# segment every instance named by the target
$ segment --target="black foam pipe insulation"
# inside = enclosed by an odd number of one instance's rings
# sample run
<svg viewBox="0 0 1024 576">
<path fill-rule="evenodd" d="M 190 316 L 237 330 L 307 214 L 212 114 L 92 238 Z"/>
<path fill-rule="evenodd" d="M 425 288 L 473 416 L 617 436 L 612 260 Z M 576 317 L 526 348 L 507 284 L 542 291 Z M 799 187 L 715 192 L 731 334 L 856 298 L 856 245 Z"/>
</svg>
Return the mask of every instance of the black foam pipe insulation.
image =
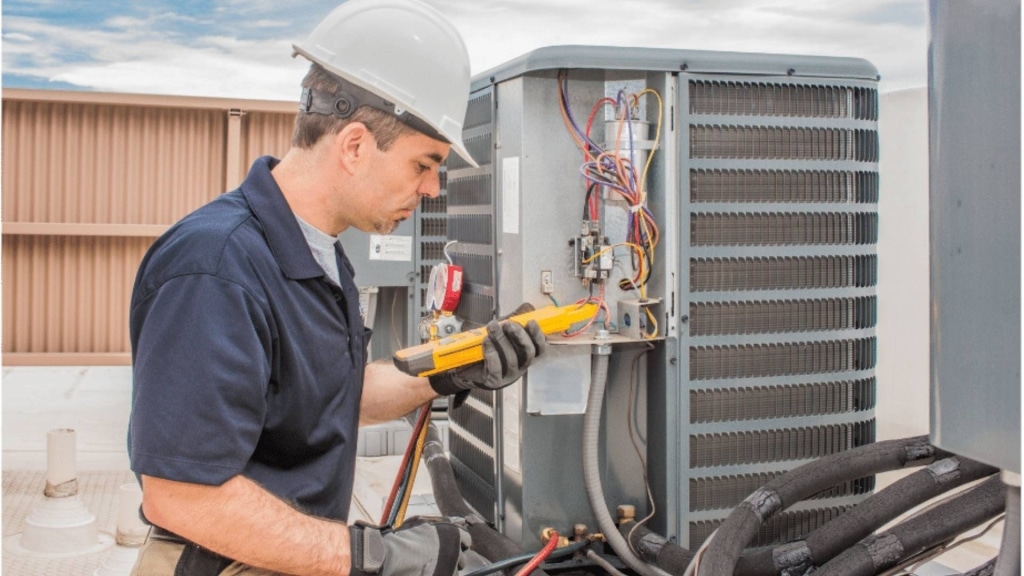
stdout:
<svg viewBox="0 0 1024 576">
<path fill-rule="evenodd" d="M 922 469 L 897 481 L 866 499 L 850 510 L 806 536 L 804 540 L 746 553 L 739 560 L 735 574 L 739 576 L 775 576 L 786 570 L 793 570 L 808 566 L 820 566 L 910 509 L 950 490 L 998 472 L 996 468 L 957 456 L 936 461 Z"/>
<path fill-rule="evenodd" d="M 795 503 L 845 481 L 905 467 L 926 465 L 938 458 L 944 458 L 952 455 L 931 445 L 926 435 L 908 438 L 879 442 L 858 447 L 815 460 L 779 476 L 754 492 L 738 505 L 719 527 L 702 560 L 697 576 L 720 576 L 733 574 L 743 551 L 756 536 L 765 520 Z"/>
<path fill-rule="evenodd" d="M 814 576 L 871 576 L 895 566 L 921 553 L 950 540 L 962 533 L 978 526 L 1002 513 L 1006 505 L 1006 487 L 999 478 L 994 476 L 952 498 L 897 525 L 888 531 L 870 536 L 854 546 L 849 548 L 814 571 Z"/>
</svg>

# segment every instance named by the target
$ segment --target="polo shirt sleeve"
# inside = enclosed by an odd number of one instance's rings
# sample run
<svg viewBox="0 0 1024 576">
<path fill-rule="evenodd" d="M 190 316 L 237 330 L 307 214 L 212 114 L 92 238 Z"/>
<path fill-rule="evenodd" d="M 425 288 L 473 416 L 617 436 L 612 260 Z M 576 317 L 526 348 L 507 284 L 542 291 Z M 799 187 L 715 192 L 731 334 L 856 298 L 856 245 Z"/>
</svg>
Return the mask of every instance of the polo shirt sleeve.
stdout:
<svg viewBox="0 0 1024 576">
<path fill-rule="evenodd" d="M 243 471 L 259 440 L 267 408 L 266 396 L 270 371 L 269 354 L 273 337 L 266 313 L 252 295 L 239 284 L 210 274 L 189 274 L 170 279 L 137 305 L 132 312 L 133 331 L 138 330 L 134 362 L 134 391 L 129 439 L 132 470 L 139 474 L 192 483 L 218 485 Z"/>
</svg>

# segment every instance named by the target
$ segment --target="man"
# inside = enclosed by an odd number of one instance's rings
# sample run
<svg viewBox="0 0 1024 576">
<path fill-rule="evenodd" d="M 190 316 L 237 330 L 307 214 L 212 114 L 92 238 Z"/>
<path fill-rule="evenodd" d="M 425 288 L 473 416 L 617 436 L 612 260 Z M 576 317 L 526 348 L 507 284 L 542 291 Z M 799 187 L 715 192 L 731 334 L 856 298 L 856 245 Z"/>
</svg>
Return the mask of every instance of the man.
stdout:
<svg viewBox="0 0 1024 576">
<path fill-rule="evenodd" d="M 469 86 L 468 56 L 459 34 L 441 15 L 418 0 L 352 0 L 336 8 L 295 51 L 314 62 L 306 77 L 291 150 L 279 161 L 267 156 L 256 161 L 243 184 L 181 220 L 156 242 L 142 261 L 133 292 L 130 318 L 134 379 L 128 454 L 143 487 L 143 513 L 154 528 L 133 572 L 136 576 L 286 573 L 308 576 L 374 573 L 391 574 L 455 574 L 469 536 L 455 523 L 409 521 L 396 531 L 346 525 L 352 488 L 358 424 L 389 421 L 435 398 L 475 387 L 494 389 L 513 383 L 546 344 L 538 326 L 489 323 L 485 362 L 426 379 L 406 376 L 389 364 L 365 364 L 368 331 L 362 324 L 352 269 L 336 236 L 348 228 L 386 234 L 411 214 L 422 198 L 439 194 L 438 170 L 451 150 L 475 166 L 460 139 Z"/>
</svg>

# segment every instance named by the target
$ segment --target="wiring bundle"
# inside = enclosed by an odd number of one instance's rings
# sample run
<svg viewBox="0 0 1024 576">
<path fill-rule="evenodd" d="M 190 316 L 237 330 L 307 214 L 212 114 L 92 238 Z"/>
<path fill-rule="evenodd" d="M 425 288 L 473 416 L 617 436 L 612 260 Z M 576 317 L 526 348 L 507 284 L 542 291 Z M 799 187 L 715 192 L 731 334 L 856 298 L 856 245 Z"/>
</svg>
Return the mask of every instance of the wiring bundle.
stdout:
<svg viewBox="0 0 1024 576">
<path fill-rule="evenodd" d="M 598 100 L 591 109 L 584 127 L 579 126 L 570 105 L 568 70 L 560 70 L 559 75 L 559 107 L 565 127 L 584 156 L 580 169 L 585 185 L 583 217 L 584 234 L 594 234 L 598 239 L 577 238 L 579 266 L 585 270 L 596 265 L 603 271 L 608 267 L 602 262 L 618 248 L 628 249 L 633 275 L 619 280 L 618 285 L 622 291 L 636 291 L 642 301 L 647 299 L 647 287 L 655 257 L 655 249 L 659 240 L 659 230 L 647 201 L 647 182 L 654 155 L 661 137 L 663 104 L 658 91 L 648 88 L 632 95 L 620 89 L 615 98 L 605 97 Z M 608 244 L 600 236 L 601 205 L 602 191 L 625 202 L 627 212 L 625 238 L 620 242 Z M 656 102 L 658 115 L 652 147 L 641 168 L 637 164 L 639 134 L 634 133 L 640 98 L 650 95 Z M 605 107 L 612 107 L 616 134 L 605 136 L 614 143 L 606 148 L 591 137 L 594 121 Z M 602 275 L 597 275 L 598 293 L 580 301 L 596 303 L 604 315 L 604 329 L 610 329 L 610 322 Z M 657 320 L 649 308 L 644 308 L 651 329 L 642 336 L 653 339 L 657 334 Z M 592 323 L 566 335 L 570 337 L 582 334 Z M 584 274 L 585 284 L 593 285 Z"/>
</svg>

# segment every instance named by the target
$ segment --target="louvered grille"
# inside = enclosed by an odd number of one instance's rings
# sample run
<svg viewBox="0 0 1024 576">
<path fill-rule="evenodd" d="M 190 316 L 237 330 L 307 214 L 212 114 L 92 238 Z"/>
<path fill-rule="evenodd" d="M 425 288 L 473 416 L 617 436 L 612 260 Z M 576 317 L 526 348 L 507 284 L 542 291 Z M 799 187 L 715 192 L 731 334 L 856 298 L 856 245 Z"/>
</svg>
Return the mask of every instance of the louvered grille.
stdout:
<svg viewBox="0 0 1024 576">
<path fill-rule="evenodd" d="M 762 126 L 700 125 L 690 127 L 690 156 L 694 159 L 794 160 L 878 162 L 878 147 L 877 132 L 872 130 L 829 128 L 805 128 Z"/>
<path fill-rule="evenodd" d="M 423 236 L 446 236 L 447 232 L 447 219 L 443 217 L 428 217 L 424 215 L 421 219 L 420 226 L 420 234 Z"/>
<path fill-rule="evenodd" d="M 423 214 L 434 214 L 445 215 L 447 204 L 447 196 L 443 194 L 432 198 L 430 197 L 424 197 L 421 202 L 420 211 Z"/>
<path fill-rule="evenodd" d="M 449 238 L 454 241 L 484 244 L 490 244 L 493 237 L 493 222 L 490 214 L 449 214 L 448 221 Z M 476 276 L 471 276 L 473 280 L 479 282 Z"/>
<path fill-rule="evenodd" d="M 695 246 L 737 246 L 802 245 L 860 245 L 877 243 L 878 229 L 877 213 L 698 213 L 691 217 L 691 244 Z"/>
<path fill-rule="evenodd" d="M 467 150 L 479 166 L 485 166 L 491 164 L 491 153 L 492 143 L 491 134 L 487 134 L 468 138 L 464 137 L 463 142 Z M 450 153 L 447 162 L 448 169 L 452 171 L 470 167 L 466 161 L 456 154 Z"/>
<path fill-rule="evenodd" d="M 875 368 L 875 338 L 808 342 L 690 347 L 690 376 L 692 380 L 727 379 L 812 374 L 863 370 Z"/>
<path fill-rule="evenodd" d="M 489 415 L 483 413 L 468 405 L 466 409 L 455 411 L 450 418 L 451 422 L 457 425 L 466 433 L 471 435 L 489 446 L 493 446 L 493 418 Z"/>
<path fill-rule="evenodd" d="M 790 461 L 818 458 L 874 442 L 874 420 L 822 426 L 692 435 L 690 439 L 690 466 L 694 468 Z"/>
<path fill-rule="evenodd" d="M 788 542 L 805 538 L 809 533 L 849 510 L 851 506 L 840 506 L 807 510 L 782 512 L 774 515 L 763 524 L 756 538 L 749 546 L 753 548 Z M 691 550 L 697 550 L 704 541 L 725 519 L 693 522 L 689 523 L 690 534 L 689 545 Z"/>
<path fill-rule="evenodd" d="M 690 391 L 690 422 L 696 424 L 701 423 L 780 418 L 857 412 L 875 408 L 875 378 L 819 383 L 694 390 Z"/>
<path fill-rule="evenodd" d="M 463 206 L 490 205 L 492 198 L 491 175 L 488 173 L 480 175 L 458 178 L 449 181 L 447 197 L 449 206 Z"/>
<path fill-rule="evenodd" d="M 424 260 L 439 260 L 444 258 L 444 251 L 445 241 L 428 241 L 420 243 L 420 258 Z"/>
<path fill-rule="evenodd" d="M 488 286 L 493 284 L 493 258 L 488 255 L 481 255 L 461 253 L 451 253 L 453 263 L 462 267 L 466 278 L 467 282 L 471 281 L 477 283 Z"/>
<path fill-rule="evenodd" d="M 458 310 L 458 316 L 472 322 L 482 326 L 494 317 L 495 304 L 493 297 L 485 294 L 468 293 L 463 292 Z"/>
<path fill-rule="evenodd" d="M 841 118 L 877 120 L 877 110 L 873 103 L 878 100 L 875 89 L 839 86 L 713 81 L 690 81 L 690 111 L 694 114 L 706 114 L 784 117 Z"/>
<path fill-rule="evenodd" d="M 782 301 L 703 302 L 690 304 L 690 333 L 694 336 L 740 334 L 760 334 L 833 330 L 858 330 L 875 326 L 877 315 L 876 296 L 841 298 L 788 300 Z"/>
<path fill-rule="evenodd" d="M 736 475 L 731 476 L 694 478 L 690 480 L 690 511 L 723 510 L 730 511 L 752 493 L 762 486 L 782 475 L 785 471 L 773 471 L 761 473 Z M 874 476 L 845 482 L 815 495 L 812 499 L 821 499 L 866 494 L 874 489 Z"/>
<path fill-rule="evenodd" d="M 453 450 L 451 454 L 451 461 L 461 497 L 475 510 L 479 512 L 487 522 L 494 522 L 494 503 L 496 496 L 494 485 L 479 476 L 459 459 Z M 453 444 L 459 442 L 459 436 L 454 436 L 450 439 Z"/>
<path fill-rule="evenodd" d="M 729 170 L 695 169 L 690 172 L 691 201 L 695 203 L 714 202 L 759 203 L 878 203 L 878 172 L 859 172 L 791 170 Z"/>
<path fill-rule="evenodd" d="M 453 457 L 461 462 L 482 479 L 486 481 L 489 485 L 493 485 L 494 478 L 493 465 L 493 456 L 482 451 L 477 444 L 460 438 L 458 441 L 450 442 L 450 449 Z"/>
<path fill-rule="evenodd" d="M 493 118 L 492 93 L 488 91 L 470 99 L 467 105 L 467 110 L 464 122 L 464 130 L 468 130 L 493 123 Z"/>
<path fill-rule="evenodd" d="M 877 270 L 877 257 L 873 255 L 856 256 L 763 257 L 751 258 L 699 258 L 691 260 L 690 283 L 692 292 L 777 289 L 847 288 L 875 286 Z"/>
</svg>

